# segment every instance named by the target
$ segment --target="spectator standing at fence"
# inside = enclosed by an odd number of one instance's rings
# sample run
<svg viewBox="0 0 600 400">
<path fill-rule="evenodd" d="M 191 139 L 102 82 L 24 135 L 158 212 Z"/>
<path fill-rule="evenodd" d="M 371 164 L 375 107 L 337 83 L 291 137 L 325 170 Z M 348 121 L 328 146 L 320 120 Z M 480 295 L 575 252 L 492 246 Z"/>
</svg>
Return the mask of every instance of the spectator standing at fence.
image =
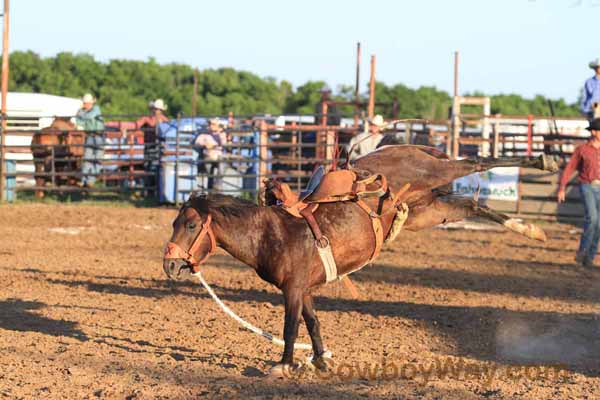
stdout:
<svg viewBox="0 0 600 400">
<path fill-rule="evenodd" d="M 149 103 L 149 115 L 139 118 L 136 122 L 137 128 L 154 128 L 159 124 L 170 120 L 165 114 L 168 107 L 167 106 L 162 99 L 159 98 Z"/>
<path fill-rule="evenodd" d="M 578 146 L 575 150 L 561 177 L 558 195 L 558 203 L 565 202 L 566 192 L 566 186 L 575 171 L 578 173 L 579 186 L 585 212 L 583 229 L 578 250 L 576 256 L 576 262 L 585 267 L 592 267 L 594 258 L 597 253 L 600 240 L 600 117 L 592 121 L 587 129 L 591 132 L 591 139 L 585 144 Z"/>
<path fill-rule="evenodd" d="M 377 146 L 384 137 L 382 131 L 386 124 L 382 116 L 378 114 L 376 115 L 367 122 L 368 125 L 366 131 L 353 137 L 350 141 L 348 146 L 348 150 L 353 152 L 349 155 L 351 160 L 371 152 L 376 149 Z"/>
<path fill-rule="evenodd" d="M 225 132 L 222 128 L 219 118 L 212 118 L 209 122 L 208 128 L 206 132 L 201 132 L 194 141 L 194 146 L 200 150 L 200 156 L 199 171 L 204 172 L 208 174 L 208 189 L 219 188 L 220 185 L 221 165 L 224 154 L 223 146 L 227 144 L 227 136 Z"/>
<path fill-rule="evenodd" d="M 585 81 L 580 107 L 580 111 L 589 119 L 600 118 L 600 58 L 589 62 L 589 67 L 595 71 L 595 75 Z"/>
<path fill-rule="evenodd" d="M 86 131 L 86 135 L 82 167 L 83 177 L 82 182 L 84 186 L 90 186 L 94 184 L 96 180 L 96 174 L 101 173 L 101 163 L 104 153 L 104 137 L 103 139 L 104 124 L 100 108 L 96 103 L 95 98 L 90 93 L 86 93 L 82 99 L 83 106 L 77 113 L 75 119 L 78 129 Z"/>
</svg>

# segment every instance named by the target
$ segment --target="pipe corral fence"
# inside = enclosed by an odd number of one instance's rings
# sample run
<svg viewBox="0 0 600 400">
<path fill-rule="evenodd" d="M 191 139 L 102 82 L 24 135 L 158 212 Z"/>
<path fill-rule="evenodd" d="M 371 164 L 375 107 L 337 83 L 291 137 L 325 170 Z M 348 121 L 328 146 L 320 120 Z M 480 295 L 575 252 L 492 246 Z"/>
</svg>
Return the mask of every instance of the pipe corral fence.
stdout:
<svg viewBox="0 0 600 400">
<path fill-rule="evenodd" d="M 321 115 L 251 116 L 240 117 L 230 114 L 226 116 L 179 117 L 170 121 L 157 124 L 145 124 L 149 117 L 121 116 L 108 116 L 105 130 L 97 132 L 72 130 L 32 129 L 18 121 L 9 121 L 2 146 L 3 164 L 4 199 L 10 201 L 23 197 L 42 197 L 51 192 L 65 197 L 72 193 L 116 193 L 127 192 L 166 203 L 180 204 L 194 190 L 224 193 L 256 200 L 260 196 L 263 179 L 277 178 L 288 183 L 297 191 L 304 187 L 316 166 L 327 165 L 345 158 L 351 138 L 365 131 L 365 126 L 354 117 L 343 118 L 335 125 Z M 451 158 L 466 157 L 536 156 L 542 153 L 555 155 L 564 165 L 577 145 L 588 139 L 587 120 L 580 118 L 564 118 L 490 115 L 485 100 L 459 98 L 455 103 L 483 105 L 483 114 L 454 113 L 448 120 L 430 121 L 390 121 L 384 133 L 393 143 L 429 145 L 443 151 Z M 481 195 L 480 201 L 510 215 L 533 218 L 574 220 L 583 216 L 578 190 L 568 187 L 567 202 L 559 205 L 555 202 L 559 174 L 527 169 L 518 169 L 516 197 L 509 201 L 489 199 Z M 207 122 L 211 118 L 219 118 L 227 138 L 218 153 L 193 144 L 198 135 L 208 134 Z"/>
</svg>

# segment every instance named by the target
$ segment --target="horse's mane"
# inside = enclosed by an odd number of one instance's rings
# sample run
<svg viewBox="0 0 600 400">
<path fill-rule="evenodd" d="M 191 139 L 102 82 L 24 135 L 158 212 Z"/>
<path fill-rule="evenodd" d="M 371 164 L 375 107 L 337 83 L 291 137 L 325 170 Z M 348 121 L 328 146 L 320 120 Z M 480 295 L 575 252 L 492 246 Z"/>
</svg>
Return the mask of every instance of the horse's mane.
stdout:
<svg viewBox="0 0 600 400">
<path fill-rule="evenodd" d="M 227 195 L 219 194 L 199 194 L 193 193 L 188 200 L 184 203 L 183 207 L 191 207 L 202 213 L 219 214 L 225 217 L 231 216 L 242 217 L 248 214 L 249 211 L 253 211 L 259 206 L 251 201 Z"/>
</svg>

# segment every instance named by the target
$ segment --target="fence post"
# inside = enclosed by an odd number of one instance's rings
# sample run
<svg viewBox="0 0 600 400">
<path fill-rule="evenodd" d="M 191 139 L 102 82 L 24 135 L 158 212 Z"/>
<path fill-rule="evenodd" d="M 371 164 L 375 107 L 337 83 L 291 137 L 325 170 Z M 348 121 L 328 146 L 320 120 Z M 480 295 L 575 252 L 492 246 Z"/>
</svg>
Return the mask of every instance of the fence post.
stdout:
<svg viewBox="0 0 600 400">
<path fill-rule="evenodd" d="M 496 121 L 493 126 L 493 157 L 498 159 L 499 155 L 499 123 Z"/>
<path fill-rule="evenodd" d="M 405 125 L 405 136 L 406 144 L 412 144 L 412 125 L 410 122 L 406 122 Z"/>
<path fill-rule="evenodd" d="M 263 180 L 267 176 L 268 170 L 267 157 L 268 159 L 268 136 L 267 125 L 265 120 L 261 120 L 260 125 L 259 148 L 259 177 L 258 175 L 259 183 L 259 196 L 264 196 L 264 192 L 263 188 L 264 184 Z M 260 203 L 264 204 L 265 198 L 259 199 Z"/>
<path fill-rule="evenodd" d="M 373 118 L 374 114 L 375 96 L 376 69 L 376 56 L 372 54 L 371 59 L 371 73 L 369 87 L 369 91 L 368 114 L 368 118 Z"/>
<path fill-rule="evenodd" d="M 4 114 L 0 116 L 2 120 L 0 128 L 0 202 L 5 199 L 5 184 L 5 134 L 6 121 L 5 123 L 6 115 Z"/>
<path fill-rule="evenodd" d="M 156 157 L 157 164 L 152 167 L 155 168 L 154 180 L 154 184 L 153 195 L 158 202 L 160 199 L 159 186 L 160 176 L 161 162 L 163 155 L 163 147 L 160 143 L 159 138 L 159 128 L 160 122 L 157 121 L 154 128 L 154 139 L 152 145 L 152 151 L 147 154 L 146 150 L 148 145 L 144 136 L 144 159 L 151 154 L 154 155 L 149 158 Z M 151 160 L 148 165 L 152 166 L 153 160 Z"/>
<path fill-rule="evenodd" d="M 356 64 L 356 80 L 355 84 L 354 103 L 354 125 L 357 129 L 359 125 L 360 97 L 359 91 L 360 79 L 360 68 L 361 50 L 361 46 L 360 42 L 357 43 Z"/>
<path fill-rule="evenodd" d="M 328 109 L 328 105 L 327 100 L 323 96 L 321 106 L 321 119 L 320 128 L 317 133 L 316 138 L 316 157 L 320 160 L 325 159 L 329 159 L 328 154 L 327 147 L 323 150 L 322 145 L 327 146 L 327 137 Z"/>
<path fill-rule="evenodd" d="M 129 152 L 128 156 L 129 158 L 129 162 L 128 171 L 129 175 L 128 179 L 130 188 L 135 187 L 135 178 L 134 180 L 135 170 L 133 162 L 134 160 L 134 147 L 135 143 L 134 132 L 126 129 L 126 133 L 127 141 L 129 145 Z"/>
<path fill-rule="evenodd" d="M 459 96 L 455 96 L 454 98 L 452 110 L 452 158 L 457 159 L 459 155 L 460 135 L 460 100 Z"/>
<path fill-rule="evenodd" d="M 531 156 L 532 154 L 532 125 L 533 117 L 530 113 L 528 116 L 527 136 L 527 156 Z"/>
<path fill-rule="evenodd" d="M 486 97 L 484 102 L 483 107 L 482 132 L 482 139 L 485 139 L 486 141 L 482 143 L 482 149 L 481 147 L 483 157 L 490 157 L 490 127 L 491 129 L 489 117 L 491 110 L 490 98 Z"/>
<path fill-rule="evenodd" d="M 1 101 L 0 142 L 0 201 L 5 200 L 5 188 L 8 186 L 5 181 L 6 176 L 5 159 L 5 145 L 7 125 L 7 96 L 9 76 L 9 0 L 4 0 L 3 17 L 3 37 L 2 60 L 1 89 Z"/>
<path fill-rule="evenodd" d="M 446 154 L 450 159 L 452 156 L 452 120 L 448 120 L 446 124 L 446 129 L 445 144 Z"/>
<path fill-rule="evenodd" d="M 52 145 L 51 150 L 51 177 L 52 187 L 55 188 L 56 186 L 56 177 L 55 158 L 55 147 L 56 146 Z"/>
<path fill-rule="evenodd" d="M 179 159 L 180 137 L 180 124 L 181 114 L 178 114 L 177 118 L 176 131 L 176 136 L 175 167 L 174 165 L 175 175 L 174 187 L 175 193 L 175 204 L 178 208 L 179 204 L 179 187 L 178 183 L 179 177 Z"/>
</svg>

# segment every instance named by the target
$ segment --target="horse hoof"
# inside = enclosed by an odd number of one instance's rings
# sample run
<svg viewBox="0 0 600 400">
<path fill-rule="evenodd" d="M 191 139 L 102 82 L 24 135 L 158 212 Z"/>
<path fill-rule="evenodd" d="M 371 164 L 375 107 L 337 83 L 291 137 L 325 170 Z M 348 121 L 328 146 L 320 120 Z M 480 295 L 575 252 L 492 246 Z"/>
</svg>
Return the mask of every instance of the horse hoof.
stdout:
<svg viewBox="0 0 600 400">
<path fill-rule="evenodd" d="M 285 379 L 293 377 L 295 370 L 293 366 L 289 364 L 278 364 L 272 367 L 267 376 L 270 378 L 281 379 Z"/>
<path fill-rule="evenodd" d="M 545 242 L 547 239 L 545 232 L 539 227 L 533 224 L 524 224 L 513 218 L 510 218 L 504 222 L 504 226 L 508 229 L 521 234 L 529 238 Z"/>
<path fill-rule="evenodd" d="M 543 154 L 539 157 L 541 157 L 542 165 L 542 169 L 546 171 L 553 172 L 555 172 L 559 170 L 558 165 L 556 161 L 552 156 L 544 154 Z"/>
<path fill-rule="evenodd" d="M 320 371 L 324 372 L 329 371 L 333 368 L 334 364 L 331 353 L 330 352 L 326 352 L 317 358 L 311 361 L 313 366 Z"/>
<path fill-rule="evenodd" d="M 529 238 L 545 242 L 547 241 L 547 237 L 544 231 L 539 227 L 535 225 L 531 224 L 527 224 L 527 230 L 526 234 Z"/>
</svg>

